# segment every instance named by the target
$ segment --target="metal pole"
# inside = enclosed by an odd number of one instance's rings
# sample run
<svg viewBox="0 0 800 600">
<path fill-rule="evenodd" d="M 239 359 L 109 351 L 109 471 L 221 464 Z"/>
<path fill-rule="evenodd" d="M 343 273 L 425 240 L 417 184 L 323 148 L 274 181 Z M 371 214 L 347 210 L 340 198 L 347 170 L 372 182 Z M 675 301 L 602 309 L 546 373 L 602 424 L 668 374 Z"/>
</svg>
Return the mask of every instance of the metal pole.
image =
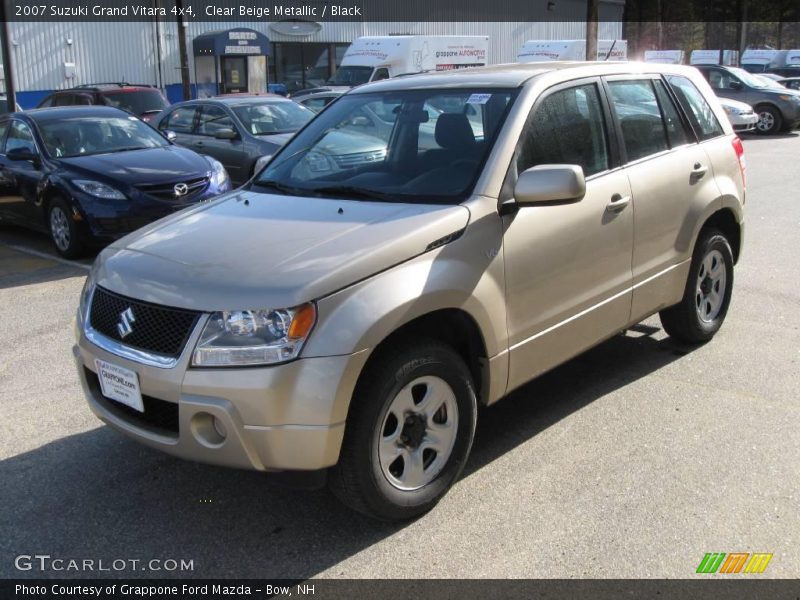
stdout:
<svg viewBox="0 0 800 600">
<path fill-rule="evenodd" d="M 175 4 L 177 15 L 177 21 L 179 50 L 183 100 L 187 100 L 191 99 L 191 88 L 187 49 L 185 36 L 183 16 L 183 0 L 175 0 Z"/>
<path fill-rule="evenodd" d="M 598 0 L 587 0 L 586 27 L 586 61 L 597 61 L 598 43 Z"/>
<path fill-rule="evenodd" d="M 0 0 L 0 44 L 2 52 L 2 58 L 6 91 L 7 111 L 11 113 L 16 111 L 16 98 L 11 55 L 9 30 L 6 15 L 6 0 Z"/>
</svg>

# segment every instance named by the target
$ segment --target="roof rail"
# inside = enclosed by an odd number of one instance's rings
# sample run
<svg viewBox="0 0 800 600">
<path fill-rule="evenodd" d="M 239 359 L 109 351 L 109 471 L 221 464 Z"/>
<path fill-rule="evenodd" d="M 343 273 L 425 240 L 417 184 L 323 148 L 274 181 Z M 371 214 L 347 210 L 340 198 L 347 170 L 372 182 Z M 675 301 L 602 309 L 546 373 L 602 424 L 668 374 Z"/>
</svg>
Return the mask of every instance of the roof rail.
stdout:
<svg viewBox="0 0 800 600">
<path fill-rule="evenodd" d="M 97 82 L 95 83 L 88 83 L 75 86 L 73 87 L 78 88 L 96 88 L 100 86 L 113 86 L 124 87 L 128 86 L 147 87 L 156 87 L 151 84 L 137 84 L 126 82 Z"/>
</svg>

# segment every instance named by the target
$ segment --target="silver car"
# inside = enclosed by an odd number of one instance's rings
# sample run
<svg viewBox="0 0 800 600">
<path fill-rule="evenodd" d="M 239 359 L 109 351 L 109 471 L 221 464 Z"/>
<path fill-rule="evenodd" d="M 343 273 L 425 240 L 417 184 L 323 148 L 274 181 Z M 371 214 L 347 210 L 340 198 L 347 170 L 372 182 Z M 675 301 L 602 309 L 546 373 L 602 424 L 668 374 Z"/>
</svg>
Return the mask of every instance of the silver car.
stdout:
<svg viewBox="0 0 800 600">
<path fill-rule="evenodd" d="M 696 69 L 669 64 L 553 63 L 507 65 L 393 79 L 358 87 L 325 109 L 278 152 L 260 174 L 240 190 L 158 222 L 112 244 L 100 254 L 85 285 L 78 312 L 74 357 L 89 406 L 102 421 L 137 441 L 184 459 L 264 471 L 294 471 L 325 475 L 332 491 L 349 506 L 381 520 L 407 520 L 430 510 L 457 480 L 469 457 L 480 405 L 491 405 L 535 377 L 657 312 L 668 334 L 689 345 L 708 342 L 726 319 L 742 243 L 745 190 L 743 149 L 712 90 Z M 387 126 L 370 128 L 364 114 L 380 115 Z"/>
</svg>

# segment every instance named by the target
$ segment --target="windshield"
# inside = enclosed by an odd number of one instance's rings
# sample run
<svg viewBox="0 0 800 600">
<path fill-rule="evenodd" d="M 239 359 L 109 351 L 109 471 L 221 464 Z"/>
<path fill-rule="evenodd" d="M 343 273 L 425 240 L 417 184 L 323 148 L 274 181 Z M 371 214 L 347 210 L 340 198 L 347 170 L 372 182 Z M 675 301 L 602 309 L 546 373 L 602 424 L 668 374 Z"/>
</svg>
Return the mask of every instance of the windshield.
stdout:
<svg viewBox="0 0 800 600">
<path fill-rule="evenodd" d="M 283 148 L 253 184 L 290 195 L 308 195 L 405 202 L 442 203 L 458 203 L 468 194 L 475 182 L 516 94 L 516 90 L 499 90 L 458 89 L 454 90 L 413 90 L 345 95 L 321 113 Z"/>
<path fill-rule="evenodd" d="M 761 88 L 768 87 L 764 80 L 757 76 L 752 74 L 741 68 L 735 67 L 729 67 L 729 71 L 741 80 L 745 84 L 751 87 Z"/>
<path fill-rule="evenodd" d="M 137 115 L 141 115 L 149 112 L 160 111 L 166 108 L 169 104 L 160 92 L 155 89 L 144 90 L 111 92 L 103 92 L 103 97 L 107 105 L 122 109 Z"/>
<path fill-rule="evenodd" d="M 373 67 L 363 66 L 343 66 L 338 68 L 334 75 L 326 82 L 330 85 L 345 86 L 357 86 L 368 82 L 373 71 Z"/>
<path fill-rule="evenodd" d="M 234 106 L 233 110 L 249 133 L 256 135 L 266 135 L 284 133 L 292 133 L 300 129 L 314 116 L 313 112 L 291 101 L 283 101 L 262 104 Z"/>
<path fill-rule="evenodd" d="M 47 152 L 52 157 L 63 158 L 159 147 L 168 145 L 167 141 L 153 129 L 135 117 L 94 117 L 81 117 L 61 118 L 57 120 L 39 121 L 38 126 Z"/>
</svg>

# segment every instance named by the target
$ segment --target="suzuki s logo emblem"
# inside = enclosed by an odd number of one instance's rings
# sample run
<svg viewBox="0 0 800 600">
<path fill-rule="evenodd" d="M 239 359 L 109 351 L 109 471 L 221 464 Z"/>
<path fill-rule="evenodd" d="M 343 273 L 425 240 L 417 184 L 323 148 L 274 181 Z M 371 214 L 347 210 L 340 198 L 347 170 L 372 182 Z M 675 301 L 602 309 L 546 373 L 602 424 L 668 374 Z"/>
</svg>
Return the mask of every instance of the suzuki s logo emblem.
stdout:
<svg viewBox="0 0 800 600">
<path fill-rule="evenodd" d="M 177 197 L 181 197 L 187 194 L 189 190 L 187 183 L 179 183 L 174 186 L 174 192 Z"/>
<path fill-rule="evenodd" d="M 129 307 L 120 314 L 120 319 L 117 325 L 117 329 L 121 339 L 133 332 L 132 323 L 136 320 L 132 309 Z"/>
</svg>

